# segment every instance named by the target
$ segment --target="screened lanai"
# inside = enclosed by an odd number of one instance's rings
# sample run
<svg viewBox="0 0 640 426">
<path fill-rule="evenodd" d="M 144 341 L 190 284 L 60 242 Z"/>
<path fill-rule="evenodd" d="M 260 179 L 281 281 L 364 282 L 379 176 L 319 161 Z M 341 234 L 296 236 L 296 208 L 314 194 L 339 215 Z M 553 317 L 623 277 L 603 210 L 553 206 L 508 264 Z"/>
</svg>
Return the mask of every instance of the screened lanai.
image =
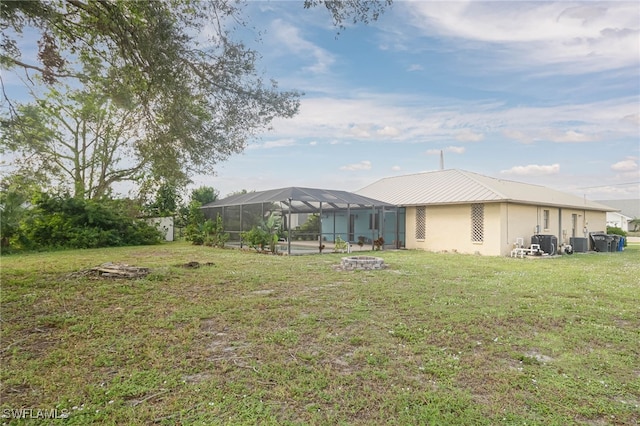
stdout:
<svg viewBox="0 0 640 426">
<path fill-rule="evenodd" d="M 263 191 L 238 194 L 202 206 L 205 217 L 214 220 L 221 216 L 225 233 L 230 235 L 229 244 L 243 246 L 242 233 L 249 231 L 254 227 L 261 226 L 273 215 L 279 216 L 281 225 L 279 234 L 281 249 L 289 254 L 295 254 L 315 252 L 331 249 L 336 241 L 345 241 L 360 249 L 373 249 L 376 241 L 384 241 L 383 248 L 399 248 L 404 246 L 404 209 L 399 209 L 394 205 L 345 191 L 310 188 L 290 187 Z"/>
</svg>

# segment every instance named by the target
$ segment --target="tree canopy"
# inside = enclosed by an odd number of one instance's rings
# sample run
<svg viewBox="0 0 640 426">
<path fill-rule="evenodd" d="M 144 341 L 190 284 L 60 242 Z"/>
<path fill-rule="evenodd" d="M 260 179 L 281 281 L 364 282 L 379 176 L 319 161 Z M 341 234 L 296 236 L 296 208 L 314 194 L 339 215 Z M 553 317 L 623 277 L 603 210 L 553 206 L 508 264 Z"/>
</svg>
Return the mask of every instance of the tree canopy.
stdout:
<svg viewBox="0 0 640 426">
<path fill-rule="evenodd" d="M 144 139 L 138 123 L 140 118 L 138 110 L 118 108 L 109 97 L 94 91 L 68 88 L 63 92 L 52 86 L 46 96 L 38 97 L 34 103 L 16 106 L 16 113 L 9 119 L 2 121 L 1 146 L 15 154 L 15 172 L 23 175 L 36 173 L 47 176 L 47 181 L 60 183 L 69 182 L 75 198 L 99 199 L 109 194 L 113 183 L 127 181 L 134 181 L 143 176 L 149 165 L 148 156 L 139 147 Z"/>
<path fill-rule="evenodd" d="M 210 173 L 215 164 L 244 149 L 248 141 L 267 128 L 275 117 L 291 117 L 298 112 L 300 92 L 280 90 L 275 81 L 265 79 L 256 69 L 259 53 L 234 38 L 234 28 L 248 25 L 243 21 L 242 10 L 244 3 L 221 0 L 120 1 L 116 0 L 32 0 L 0 2 L 0 67 L 23 69 L 30 80 L 33 75 L 39 76 L 44 83 L 51 85 L 64 81 L 109 98 L 109 108 L 118 108 L 127 113 L 134 110 L 141 136 L 135 145 L 156 177 L 186 181 L 192 173 Z M 347 22 L 368 22 L 376 19 L 390 1 L 333 1 L 307 0 L 303 4 L 306 9 L 322 5 L 330 12 L 336 26 L 343 28 Z M 37 63 L 30 63 L 22 57 L 16 36 L 28 28 L 39 31 Z M 14 119 L 26 113 L 3 92 Z"/>
</svg>

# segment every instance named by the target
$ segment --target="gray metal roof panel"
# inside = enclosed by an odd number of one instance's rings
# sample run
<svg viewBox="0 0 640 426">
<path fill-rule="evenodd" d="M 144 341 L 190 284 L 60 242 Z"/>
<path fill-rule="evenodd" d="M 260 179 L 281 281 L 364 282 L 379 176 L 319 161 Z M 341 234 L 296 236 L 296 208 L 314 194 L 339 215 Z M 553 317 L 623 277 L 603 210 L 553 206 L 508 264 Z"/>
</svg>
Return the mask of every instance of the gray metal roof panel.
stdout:
<svg viewBox="0 0 640 426">
<path fill-rule="evenodd" d="M 618 199 L 616 200 L 598 200 L 597 202 L 611 207 L 619 210 L 622 214 L 632 218 L 640 218 L 640 199 Z"/>
<path fill-rule="evenodd" d="M 357 193 L 398 205 L 406 206 L 411 205 L 445 204 L 510 201 L 526 204 L 539 204 L 566 207 L 577 207 L 590 210 L 613 211 L 609 207 L 592 201 L 588 201 L 576 196 L 541 186 L 506 180 L 502 180 L 466 171 L 454 169 L 435 171 L 385 178 L 361 189 Z"/>
</svg>

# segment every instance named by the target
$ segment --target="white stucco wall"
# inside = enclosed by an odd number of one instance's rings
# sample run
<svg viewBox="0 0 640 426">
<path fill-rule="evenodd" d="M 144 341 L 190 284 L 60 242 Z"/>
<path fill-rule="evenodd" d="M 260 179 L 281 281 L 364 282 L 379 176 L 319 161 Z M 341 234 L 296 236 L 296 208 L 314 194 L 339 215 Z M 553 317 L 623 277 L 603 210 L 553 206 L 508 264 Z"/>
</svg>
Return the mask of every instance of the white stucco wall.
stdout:
<svg viewBox="0 0 640 426">
<path fill-rule="evenodd" d="M 500 248 L 501 230 L 500 205 L 496 203 L 484 203 L 484 224 L 483 241 L 479 242 L 472 241 L 471 204 L 453 205 L 426 206 L 426 233 L 424 241 L 415 239 L 416 221 L 416 207 L 407 207 L 407 218 L 406 222 L 407 232 L 406 238 L 407 242 L 406 247 L 410 249 L 419 249 L 436 252 L 441 251 L 488 255 L 500 255 Z"/>
<path fill-rule="evenodd" d="M 627 232 L 629 231 L 629 221 L 633 219 L 618 212 L 606 212 L 606 222 L 607 226 L 618 227 Z"/>
<path fill-rule="evenodd" d="M 538 234 L 553 235 L 558 239 L 558 245 L 569 244 L 571 237 L 588 237 L 589 232 L 602 231 L 606 228 L 604 212 L 587 211 L 573 208 L 564 208 L 545 206 L 537 206 L 508 203 L 503 203 L 503 215 L 507 230 L 502 250 L 503 255 L 509 254 L 512 247 L 517 238 L 522 238 L 527 248 L 531 242 L 531 236 Z M 547 225 L 545 227 L 545 210 L 549 212 Z"/>
<path fill-rule="evenodd" d="M 419 249 L 436 252 L 441 251 L 488 255 L 509 255 L 517 238 L 522 238 L 525 246 L 529 247 L 533 234 L 555 235 L 559 245 L 568 244 L 572 236 L 585 237 L 590 232 L 604 231 L 606 227 L 606 213 L 576 209 L 506 203 L 484 203 L 484 237 L 482 242 L 473 242 L 471 236 L 471 204 L 455 205 L 426 206 L 426 230 L 425 239 L 421 240 L 416 239 L 416 207 L 406 207 L 406 248 L 411 249 Z M 548 210 L 548 220 L 545 226 L 545 210 Z"/>
</svg>

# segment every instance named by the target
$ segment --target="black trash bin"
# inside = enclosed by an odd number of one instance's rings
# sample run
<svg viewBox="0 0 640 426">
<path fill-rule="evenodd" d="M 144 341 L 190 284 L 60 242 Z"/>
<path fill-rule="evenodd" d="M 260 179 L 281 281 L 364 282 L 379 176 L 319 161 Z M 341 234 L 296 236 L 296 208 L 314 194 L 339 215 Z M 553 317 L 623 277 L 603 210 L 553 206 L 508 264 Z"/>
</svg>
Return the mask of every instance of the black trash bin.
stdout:
<svg viewBox="0 0 640 426">
<path fill-rule="evenodd" d="M 607 234 L 591 234 L 591 238 L 594 244 L 594 250 L 597 252 L 610 252 L 610 247 L 611 241 Z"/>
<path fill-rule="evenodd" d="M 610 250 L 611 252 L 615 252 L 620 251 L 619 247 L 620 241 L 621 236 L 613 234 L 608 234 L 608 238 L 610 241 Z"/>
<path fill-rule="evenodd" d="M 544 235 L 540 234 L 532 236 L 531 240 L 531 244 L 539 244 L 542 251 L 547 254 L 552 255 L 556 255 L 558 246 L 557 241 L 557 237 L 554 235 Z"/>
</svg>

